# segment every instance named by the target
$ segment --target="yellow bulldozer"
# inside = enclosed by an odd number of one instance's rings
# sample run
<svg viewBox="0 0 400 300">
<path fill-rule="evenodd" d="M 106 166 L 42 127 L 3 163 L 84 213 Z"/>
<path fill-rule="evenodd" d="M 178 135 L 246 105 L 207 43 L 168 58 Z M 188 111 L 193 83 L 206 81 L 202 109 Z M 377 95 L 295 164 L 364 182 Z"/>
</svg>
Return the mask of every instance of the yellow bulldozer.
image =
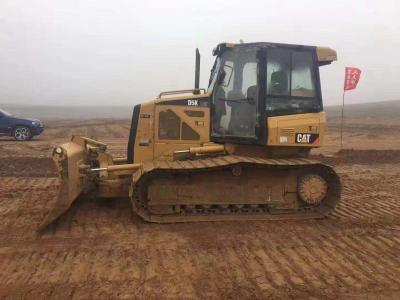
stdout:
<svg viewBox="0 0 400 300">
<path fill-rule="evenodd" d="M 89 193 L 101 198 L 130 197 L 133 211 L 146 221 L 159 223 L 197 221 L 302 219 L 323 217 L 334 209 L 341 197 L 341 185 L 339 177 L 332 168 L 308 157 L 311 149 L 322 146 L 326 121 L 321 94 L 319 67 L 337 60 L 336 52 L 330 48 L 310 46 L 260 42 L 262 43 L 221 43 L 212 51 L 215 58 L 207 89 L 199 89 L 200 65 L 200 54 L 196 48 L 195 89 L 162 92 L 153 100 L 134 106 L 126 158 L 115 159 L 108 153 L 106 144 L 87 137 L 73 136 L 70 142 L 57 146 L 53 151 L 53 156 L 60 178 L 59 194 L 51 210 L 41 225 L 42 229 L 63 214 L 82 193 Z"/>
</svg>

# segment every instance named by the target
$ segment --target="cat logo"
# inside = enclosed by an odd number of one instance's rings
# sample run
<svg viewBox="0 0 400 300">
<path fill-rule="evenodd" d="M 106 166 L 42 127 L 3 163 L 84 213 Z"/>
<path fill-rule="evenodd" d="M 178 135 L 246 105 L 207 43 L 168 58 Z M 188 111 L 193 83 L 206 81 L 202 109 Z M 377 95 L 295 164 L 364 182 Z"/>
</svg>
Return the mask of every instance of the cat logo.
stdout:
<svg viewBox="0 0 400 300">
<path fill-rule="evenodd" d="M 199 106 L 199 104 L 198 100 L 190 99 L 191 100 L 187 100 L 187 105 L 190 106 Z"/>
<path fill-rule="evenodd" d="M 319 134 L 311 133 L 297 133 L 295 137 L 295 141 L 296 143 L 305 144 L 313 144 L 318 141 Z"/>
</svg>

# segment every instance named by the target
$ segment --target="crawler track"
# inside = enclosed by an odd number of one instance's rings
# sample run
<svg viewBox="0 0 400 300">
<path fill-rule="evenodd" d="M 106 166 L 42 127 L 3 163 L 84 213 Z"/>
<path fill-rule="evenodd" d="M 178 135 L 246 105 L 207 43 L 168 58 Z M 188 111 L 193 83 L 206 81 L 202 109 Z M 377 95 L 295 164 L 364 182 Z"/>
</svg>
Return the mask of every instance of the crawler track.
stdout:
<svg viewBox="0 0 400 300">
<path fill-rule="evenodd" d="M 229 155 L 190 161 L 160 162 L 150 163 L 145 166 L 144 173 L 138 172 L 134 175 L 134 182 L 131 193 L 131 199 L 134 211 L 147 221 L 163 223 L 170 222 L 241 220 L 276 220 L 321 218 L 332 212 L 340 199 L 341 187 L 339 177 L 330 167 L 308 159 L 263 159 Z M 323 177 L 328 184 L 328 194 L 319 205 L 307 205 L 301 202 L 297 195 L 297 186 L 298 178 L 305 174 L 317 174 Z M 235 169 L 244 174 L 235 176 L 231 173 Z"/>
</svg>

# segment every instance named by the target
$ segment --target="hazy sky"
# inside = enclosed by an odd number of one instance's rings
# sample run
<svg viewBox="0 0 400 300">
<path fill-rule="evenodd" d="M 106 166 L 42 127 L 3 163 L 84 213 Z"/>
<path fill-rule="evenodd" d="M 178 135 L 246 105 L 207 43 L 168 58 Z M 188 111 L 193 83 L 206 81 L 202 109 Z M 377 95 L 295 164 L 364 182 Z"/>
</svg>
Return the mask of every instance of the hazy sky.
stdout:
<svg viewBox="0 0 400 300">
<path fill-rule="evenodd" d="M 325 104 L 340 104 L 343 86 L 344 66 L 357 66 L 363 71 L 358 89 L 347 93 L 347 103 L 400 99 L 400 4 L 400 0 L 290 1 L 265 1 L 207 0 L 197 1 L 179 0 L 138 2 L 125 0 L 0 0 L 0 103 L 29 103 L 63 105 L 129 105 L 152 99 L 161 91 L 179 89 L 192 88 L 194 79 L 194 50 L 198 46 L 202 55 L 201 86 L 206 87 L 213 58 L 210 51 L 221 41 L 238 42 L 241 38 L 246 42 L 264 41 L 329 46 L 337 50 L 339 62 L 321 68 L 321 77 Z"/>
</svg>

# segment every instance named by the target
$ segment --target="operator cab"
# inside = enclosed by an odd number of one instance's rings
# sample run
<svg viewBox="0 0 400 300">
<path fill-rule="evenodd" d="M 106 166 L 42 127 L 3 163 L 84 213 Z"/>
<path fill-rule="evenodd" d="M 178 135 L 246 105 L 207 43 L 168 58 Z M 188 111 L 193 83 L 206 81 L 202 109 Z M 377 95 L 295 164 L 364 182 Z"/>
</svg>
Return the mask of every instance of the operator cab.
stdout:
<svg viewBox="0 0 400 300">
<path fill-rule="evenodd" d="M 318 60 L 317 47 L 269 43 L 230 44 L 224 43 L 218 45 L 213 54 L 217 57 L 211 71 L 208 92 L 211 96 L 211 140 L 217 142 L 229 142 L 243 144 L 266 144 L 267 136 L 267 117 L 311 113 L 317 113 L 323 111 L 318 65 L 328 64 L 335 59 L 326 58 L 326 53 L 332 54 L 329 48 L 322 48 L 325 59 Z"/>
</svg>

